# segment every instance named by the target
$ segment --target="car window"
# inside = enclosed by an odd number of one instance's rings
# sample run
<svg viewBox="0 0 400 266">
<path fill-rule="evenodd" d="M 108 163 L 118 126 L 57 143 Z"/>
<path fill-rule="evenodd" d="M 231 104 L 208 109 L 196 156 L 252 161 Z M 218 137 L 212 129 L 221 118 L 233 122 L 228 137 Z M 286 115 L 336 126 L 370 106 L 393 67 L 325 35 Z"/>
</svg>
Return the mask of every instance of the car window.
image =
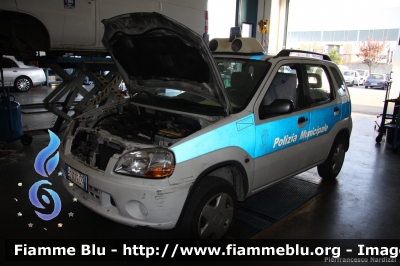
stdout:
<svg viewBox="0 0 400 266">
<path fill-rule="evenodd" d="M 306 65 L 307 75 L 308 78 L 306 83 L 308 84 L 308 94 L 306 98 L 308 105 L 313 106 L 325 103 L 330 101 L 333 99 L 332 88 L 330 83 L 328 77 L 326 70 L 322 66 L 318 66 Z"/>
<path fill-rule="evenodd" d="M 334 79 L 339 89 L 338 90 L 339 95 L 342 96 L 346 95 L 346 88 L 345 83 L 340 76 L 339 72 L 333 67 L 330 67 L 331 72 L 333 73 Z"/>
<path fill-rule="evenodd" d="M 7 58 L 1 58 L 0 63 L 3 68 L 7 68 L 18 67 L 15 62 L 14 62 L 11 60 Z"/>
<path fill-rule="evenodd" d="M 215 58 L 225 87 L 234 112 L 235 113 L 242 110 L 249 102 L 264 78 L 269 68 L 270 64 L 264 61 L 254 60 L 249 60 L 230 58 Z"/>
<path fill-rule="evenodd" d="M 380 74 L 371 74 L 370 78 L 375 79 L 384 79 L 384 76 Z"/>
<path fill-rule="evenodd" d="M 277 99 L 286 99 L 292 101 L 294 105 L 295 110 L 302 107 L 298 101 L 299 96 L 301 97 L 302 92 L 300 92 L 299 85 L 300 84 L 299 79 L 300 73 L 300 69 L 299 65 L 285 65 L 281 66 L 275 74 L 273 79 L 263 99 L 262 105 L 269 105 Z"/>
</svg>

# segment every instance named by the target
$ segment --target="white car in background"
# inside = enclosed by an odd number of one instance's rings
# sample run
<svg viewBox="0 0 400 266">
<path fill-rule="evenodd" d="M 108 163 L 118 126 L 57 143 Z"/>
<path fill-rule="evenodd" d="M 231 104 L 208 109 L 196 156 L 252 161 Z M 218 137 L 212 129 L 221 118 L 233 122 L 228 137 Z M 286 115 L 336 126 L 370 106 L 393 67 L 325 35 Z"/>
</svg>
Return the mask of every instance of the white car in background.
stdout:
<svg viewBox="0 0 400 266">
<path fill-rule="evenodd" d="M 352 86 L 355 84 L 359 85 L 358 86 L 363 84 L 363 80 L 362 82 L 361 77 L 359 74 L 356 70 L 346 70 L 342 72 L 347 86 Z"/>
<path fill-rule="evenodd" d="M 23 62 L 16 60 L 14 56 L 3 56 L 0 60 L 0 64 L 3 70 L 4 83 L 4 87 L 14 87 L 18 91 L 22 92 L 26 92 L 30 90 L 34 86 L 42 85 L 46 80 L 44 70 L 35 66 L 25 65 Z M 0 78 L 1 81 L 1 75 Z"/>
<path fill-rule="evenodd" d="M 359 77 L 362 82 L 362 86 L 369 75 L 369 70 L 361 69 L 357 69 L 354 71 L 357 71 L 360 77 Z"/>
</svg>

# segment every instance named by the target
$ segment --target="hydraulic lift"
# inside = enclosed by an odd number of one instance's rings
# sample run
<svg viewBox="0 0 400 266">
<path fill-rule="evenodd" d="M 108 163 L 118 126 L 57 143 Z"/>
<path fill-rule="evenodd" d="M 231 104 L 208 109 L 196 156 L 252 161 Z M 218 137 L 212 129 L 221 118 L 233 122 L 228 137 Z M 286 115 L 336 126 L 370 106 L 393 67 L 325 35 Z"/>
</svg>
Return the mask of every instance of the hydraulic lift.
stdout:
<svg viewBox="0 0 400 266">
<path fill-rule="evenodd" d="M 52 128 L 53 132 L 58 133 L 63 127 L 64 120 L 68 122 L 75 117 L 89 110 L 108 102 L 123 100 L 125 97 L 118 89 L 122 81 L 121 75 L 118 72 L 112 59 L 108 57 L 61 57 L 53 58 L 41 57 L 39 63 L 51 69 L 62 79 L 62 83 L 43 100 L 45 108 L 49 111 L 55 114 L 57 118 Z M 84 81 L 87 76 L 95 85 L 92 89 L 88 90 L 83 86 Z M 79 102 L 75 100 L 79 94 L 83 97 Z M 74 69 L 74 71 L 70 74 L 65 71 L 65 69 Z M 100 72 L 109 72 L 105 76 L 100 74 Z"/>
</svg>

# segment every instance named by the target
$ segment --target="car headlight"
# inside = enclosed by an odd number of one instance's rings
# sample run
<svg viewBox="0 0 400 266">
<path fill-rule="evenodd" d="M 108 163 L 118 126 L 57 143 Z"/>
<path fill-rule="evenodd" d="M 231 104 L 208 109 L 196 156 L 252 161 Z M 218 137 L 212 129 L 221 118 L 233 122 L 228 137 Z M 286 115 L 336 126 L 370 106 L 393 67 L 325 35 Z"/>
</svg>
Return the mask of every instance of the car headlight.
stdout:
<svg viewBox="0 0 400 266">
<path fill-rule="evenodd" d="M 152 149 L 146 149 L 134 151 L 129 152 L 123 155 L 118 161 L 115 167 L 114 172 L 133 176 L 149 178 L 156 178 L 156 179 L 168 177 L 173 173 L 175 165 L 174 155 L 170 150 L 158 148 Z"/>
</svg>

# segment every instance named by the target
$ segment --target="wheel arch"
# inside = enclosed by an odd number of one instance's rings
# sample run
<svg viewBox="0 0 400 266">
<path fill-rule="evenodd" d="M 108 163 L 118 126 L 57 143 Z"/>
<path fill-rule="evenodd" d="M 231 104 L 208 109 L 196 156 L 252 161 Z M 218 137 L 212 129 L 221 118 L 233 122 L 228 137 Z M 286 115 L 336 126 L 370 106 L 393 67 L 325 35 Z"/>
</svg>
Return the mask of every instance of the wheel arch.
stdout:
<svg viewBox="0 0 400 266">
<path fill-rule="evenodd" d="M 245 199 L 249 189 L 249 182 L 247 174 L 245 169 L 242 164 L 237 161 L 231 160 L 218 163 L 204 170 L 196 179 L 189 190 L 188 195 L 181 212 L 180 216 L 178 220 L 178 225 L 180 221 L 181 221 L 187 207 L 198 184 L 206 177 L 213 176 L 221 178 L 231 183 L 237 195 L 238 200 L 243 200 Z"/>
<path fill-rule="evenodd" d="M 3 54 L 12 55 L 21 61 L 29 61 L 35 59 L 36 53 L 38 51 L 50 51 L 50 35 L 46 26 L 37 18 L 29 14 L 20 12 L 0 10 L 0 49 Z"/>
<path fill-rule="evenodd" d="M 332 141 L 332 146 L 336 141 L 337 139 L 342 138 L 345 140 L 345 151 L 347 152 L 349 148 L 350 142 L 350 133 L 348 129 L 343 129 L 339 131 L 336 136 L 333 142 Z"/>
</svg>

